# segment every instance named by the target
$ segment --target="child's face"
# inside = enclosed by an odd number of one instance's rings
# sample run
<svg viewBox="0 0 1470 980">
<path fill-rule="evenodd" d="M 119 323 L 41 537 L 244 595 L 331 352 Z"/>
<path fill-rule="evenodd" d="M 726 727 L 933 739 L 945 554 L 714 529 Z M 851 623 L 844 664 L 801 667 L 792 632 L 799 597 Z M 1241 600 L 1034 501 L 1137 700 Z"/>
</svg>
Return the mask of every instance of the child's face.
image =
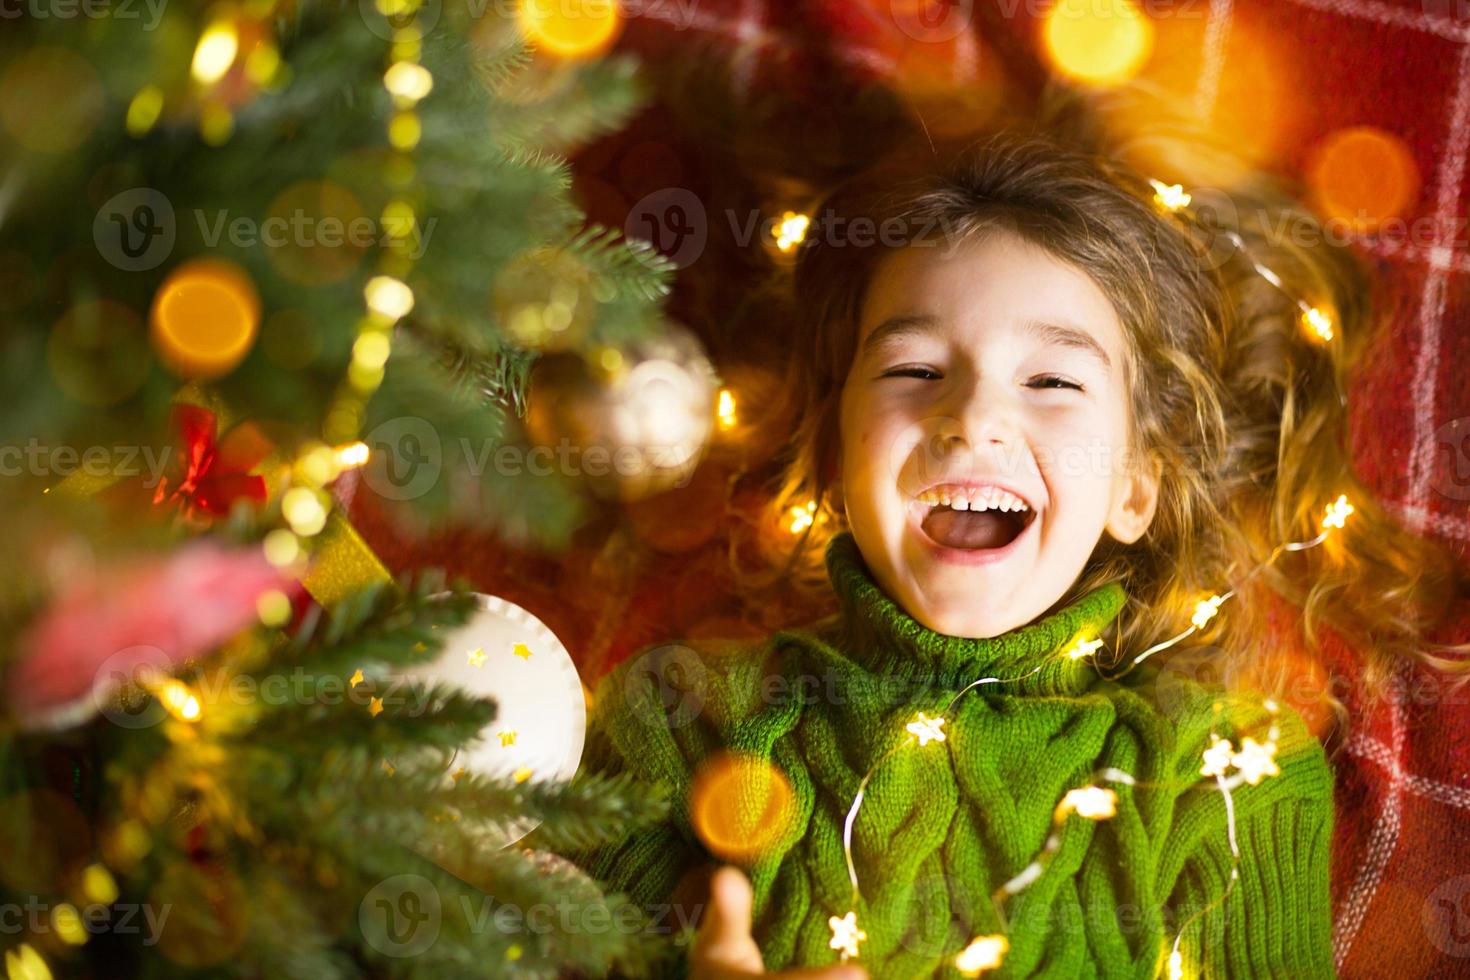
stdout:
<svg viewBox="0 0 1470 980">
<path fill-rule="evenodd" d="M 841 491 L 849 526 L 878 584 L 915 619 L 938 632 L 967 637 L 991 637 L 1031 622 L 1049 609 L 1077 579 L 1104 531 L 1126 544 L 1142 536 L 1154 514 L 1159 480 L 1156 467 L 1130 465 L 1130 404 L 1124 372 L 1125 340 L 1122 326 L 1106 296 L 1089 276 L 1009 231 L 997 231 L 956 249 L 910 246 L 885 257 L 875 272 L 861 311 L 858 349 L 841 394 Z M 968 512 L 919 499 L 934 490 L 965 499 Z M 1026 503 L 1022 510 L 1010 496 L 994 498 L 975 488 L 997 483 Z"/>
</svg>

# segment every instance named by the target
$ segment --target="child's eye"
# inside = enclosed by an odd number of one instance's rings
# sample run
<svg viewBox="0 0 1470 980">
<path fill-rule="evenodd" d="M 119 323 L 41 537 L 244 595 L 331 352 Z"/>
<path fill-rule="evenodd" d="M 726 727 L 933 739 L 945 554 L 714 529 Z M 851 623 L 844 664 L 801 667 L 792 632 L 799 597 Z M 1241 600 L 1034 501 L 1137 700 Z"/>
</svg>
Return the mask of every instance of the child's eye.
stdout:
<svg viewBox="0 0 1470 980">
<path fill-rule="evenodd" d="M 1083 390 L 1083 386 L 1058 376 L 1052 375 L 1045 375 L 1032 380 L 1029 386 L 1045 388 L 1068 388 L 1079 391 Z"/>
<path fill-rule="evenodd" d="M 883 373 L 881 377 L 912 377 L 924 379 L 936 379 L 940 376 L 930 369 L 921 367 L 906 367 L 892 369 Z"/>
</svg>

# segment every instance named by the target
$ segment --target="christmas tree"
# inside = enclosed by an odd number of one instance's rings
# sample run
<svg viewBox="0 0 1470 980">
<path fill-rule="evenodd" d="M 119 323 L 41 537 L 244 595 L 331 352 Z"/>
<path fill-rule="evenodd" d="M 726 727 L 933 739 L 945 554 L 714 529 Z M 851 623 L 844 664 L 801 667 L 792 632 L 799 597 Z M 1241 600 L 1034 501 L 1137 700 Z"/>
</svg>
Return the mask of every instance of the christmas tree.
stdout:
<svg viewBox="0 0 1470 980">
<path fill-rule="evenodd" d="M 632 64 L 599 55 L 618 28 L 616 3 L 250 2 L 29 8 L 0 35 L 0 314 L 5 318 L 0 448 L 10 532 L 3 537 L 4 715 L 0 735 L 0 903 L 22 927 L 0 936 L 9 976 L 555 976 L 568 971 L 649 975 L 661 944 L 624 895 L 607 895 L 566 861 L 515 844 L 530 825 L 548 850 L 588 848 L 665 814 L 663 794 L 625 779 L 480 771 L 464 761 L 489 739 L 505 704 L 437 676 L 445 657 L 478 669 L 500 650 L 458 648 L 469 626 L 530 628 L 526 617 L 427 572 L 393 581 L 343 516 L 340 488 L 347 479 L 375 487 L 416 521 L 471 523 L 542 548 L 563 544 L 587 508 L 586 479 L 565 471 L 475 466 L 487 451 L 526 449 L 578 421 L 548 407 L 538 434 L 526 418 L 532 369 L 542 363 L 627 405 L 648 392 L 620 386 L 650 358 L 690 368 L 670 430 L 666 383 L 657 434 L 625 423 L 611 437 L 668 451 L 644 473 L 654 484 L 695 455 L 714 409 L 698 360 L 660 316 L 671 266 L 648 247 L 587 221 L 571 197 L 565 151 L 625 119 L 641 98 Z M 570 910 L 533 929 L 525 913 L 540 906 Z M 566 666 L 517 641 L 513 656 Z"/>
</svg>

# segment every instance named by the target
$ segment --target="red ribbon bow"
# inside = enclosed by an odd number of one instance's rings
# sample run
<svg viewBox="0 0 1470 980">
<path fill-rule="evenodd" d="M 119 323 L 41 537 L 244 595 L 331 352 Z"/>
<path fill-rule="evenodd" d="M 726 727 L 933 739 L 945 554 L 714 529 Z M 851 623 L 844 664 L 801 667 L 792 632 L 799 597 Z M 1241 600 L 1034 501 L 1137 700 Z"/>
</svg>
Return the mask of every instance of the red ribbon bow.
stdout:
<svg viewBox="0 0 1470 980">
<path fill-rule="evenodd" d="M 173 420 L 178 431 L 183 464 L 174 475 L 161 479 L 153 497 L 154 505 L 166 503 L 177 505 L 188 520 L 206 520 L 227 514 L 237 499 L 248 499 L 257 504 L 263 503 L 267 497 L 265 478 L 249 472 L 269 455 L 273 447 L 257 427 L 250 423 L 237 425 L 217 441 L 217 418 L 215 413 L 195 405 L 179 404 L 174 407 Z"/>
</svg>

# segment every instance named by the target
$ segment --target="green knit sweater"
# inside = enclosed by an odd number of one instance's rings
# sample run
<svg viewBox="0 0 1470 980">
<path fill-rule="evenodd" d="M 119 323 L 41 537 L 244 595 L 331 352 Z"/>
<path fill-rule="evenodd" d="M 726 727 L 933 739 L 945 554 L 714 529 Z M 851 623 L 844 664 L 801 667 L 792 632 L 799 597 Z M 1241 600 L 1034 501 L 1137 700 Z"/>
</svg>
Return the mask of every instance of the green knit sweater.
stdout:
<svg viewBox="0 0 1470 980">
<path fill-rule="evenodd" d="M 583 766 L 600 771 L 627 770 L 673 790 L 670 820 L 593 852 L 570 855 L 596 877 L 631 896 L 667 929 L 692 910 L 665 908 L 683 874 L 723 860 L 706 849 L 690 823 L 689 788 L 703 761 L 722 749 L 753 754 L 780 767 L 794 790 L 794 816 L 770 849 L 745 867 L 754 890 L 754 934 L 769 970 L 838 963 L 828 921 L 853 907 L 841 840 L 844 821 L 863 774 L 891 746 L 911 737 L 904 727 L 920 711 L 935 717 L 961 688 L 980 677 L 1026 678 L 968 691 L 944 726 L 945 741 L 895 751 L 875 772 L 854 825 L 852 846 L 861 892 L 856 921 L 866 933 L 858 959 L 873 978 L 960 977 L 952 958 L 975 936 L 1005 932 L 1011 947 L 995 977 L 1150 977 L 1167 975 L 1167 956 L 1179 925 L 1226 893 L 1232 869 L 1225 796 L 1199 772 L 1212 729 L 1223 738 L 1264 740 L 1271 719 L 1258 701 L 1186 684 L 1132 688 L 1101 680 L 1087 662 L 1063 655 L 1080 631 L 1094 636 L 1116 618 L 1127 599 L 1120 585 L 1105 585 L 1062 610 L 998 637 L 976 640 L 936 634 L 905 613 L 874 583 L 849 532 L 832 539 L 825 560 L 841 611 L 807 628 L 777 633 L 765 642 L 731 650 L 666 646 L 635 655 L 598 684 Z M 1233 790 L 1240 877 L 1223 905 L 1192 923 L 1181 944 L 1186 977 L 1333 977 L 1329 887 L 1332 775 L 1321 748 L 1296 715 L 1282 707 L 1276 760 L 1281 774 Z M 1118 792 L 1117 815 L 1101 822 L 1070 816 L 1044 873 L 997 911 L 991 895 L 1035 860 L 1046 845 L 1059 799 L 1110 767 L 1133 775 L 1137 788 L 1107 782 Z M 670 942 L 669 976 L 687 971 L 687 931 Z"/>
</svg>

